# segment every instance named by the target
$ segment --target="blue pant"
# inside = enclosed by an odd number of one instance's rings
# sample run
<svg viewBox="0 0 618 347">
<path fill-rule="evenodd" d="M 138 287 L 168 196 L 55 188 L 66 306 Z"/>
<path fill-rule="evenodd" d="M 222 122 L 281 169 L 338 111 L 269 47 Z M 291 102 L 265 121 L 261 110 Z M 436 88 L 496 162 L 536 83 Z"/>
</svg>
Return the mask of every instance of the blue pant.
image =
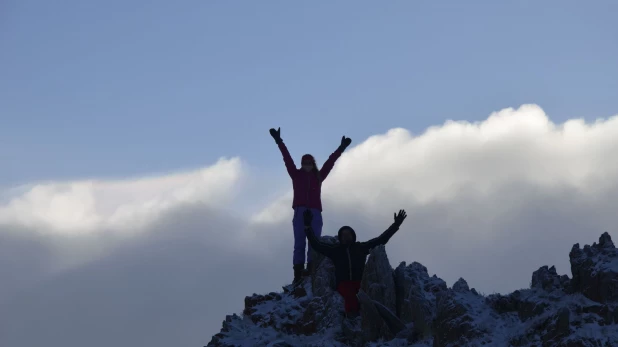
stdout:
<svg viewBox="0 0 618 347">
<path fill-rule="evenodd" d="M 298 206 L 294 210 L 293 224 L 294 236 L 295 241 L 294 241 L 293 264 L 296 265 L 305 263 L 305 250 L 307 243 L 306 235 L 304 229 L 304 223 L 303 214 L 306 209 L 307 208 Z M 320 238 L 322 231 L 323 222 L 320 210 L 311 208 L 313 214 L 312 227 L 314 233 L 317 238 Z M 307 262 L 311 262 L 311 246 L 309 244 L 307 250 Z"/>
</svg>

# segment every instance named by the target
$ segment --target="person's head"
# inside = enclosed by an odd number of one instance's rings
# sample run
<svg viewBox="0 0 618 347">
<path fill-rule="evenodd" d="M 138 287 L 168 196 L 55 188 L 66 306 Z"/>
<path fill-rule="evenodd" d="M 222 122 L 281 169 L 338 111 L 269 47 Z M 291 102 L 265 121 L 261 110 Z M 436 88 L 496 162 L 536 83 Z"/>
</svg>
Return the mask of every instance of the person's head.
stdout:
<svg viewBox="0 0 618 347">
<path fill-rule="evenodd" d="M 339 241 L 341 244 L 348 245 L 354 243 L 356 240 L 356 236 L 355 232 L 351 227 L 347 226 L 344 226 L 339 229 L 338 236 Z"/>
<path fill-rule="evenodd" d="M 301 162 L 302 168 L 304 171 L 309 172 L 317 169 L 317 168 L 314 157 L 310 154 L 306 154 L 302 156 Z"/>
</svg>

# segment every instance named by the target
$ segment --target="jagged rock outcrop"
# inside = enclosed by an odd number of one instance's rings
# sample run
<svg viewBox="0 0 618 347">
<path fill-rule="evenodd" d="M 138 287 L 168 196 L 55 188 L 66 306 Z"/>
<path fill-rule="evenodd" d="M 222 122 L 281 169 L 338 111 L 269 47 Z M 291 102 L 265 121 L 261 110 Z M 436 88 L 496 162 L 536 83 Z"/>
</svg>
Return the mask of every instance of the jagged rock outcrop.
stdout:
<svg viewBox="0 0 618 347">
<path fill-rule="evenodd" d="M 332 293 L 335 289 L 335 277 L 334 266 L 331 260 L 320 254 L 312 250 L 312 260 L 314 263 L 314 273 L 312 274 L 311 281 L 314 295 L 319 296 L 324 296 Z M 330 236 L 323 236 L 320 241 L 330 244 L 334 244 L 338 242 L 337 238 Z"/>
<path fill-rule="evenodd" d="M 457 295 L 455 290 L 450 289 L 438 293 L 436 297 L 436 317 L 433 324 L 435 328 L 433 344 L 434 347 L 452 345 L 450 344 L 464 345 L 482 336 L 484 333 L 477 325 L 473 314 L 470 310 L 470 305 L 465 305 L 465 301 L 460 299 Z"/>
<path fill-rule="evenodd" d="M 396 301 L 395 284 L 393 274 L 393 270 L 388 259 L 384 246 L 378 246 L 373 249 L 370 254 L 367 262 L 361 283 L 361 288 L 371 299 L 379 302 L 390 310 L 396 311 Z"/>
<path fill-rule="evenodd" d="M 392 331 L 382 317 L 372 301 L 376 301 L 392 312 L 396 312 L 396 306 L 395 285 L 393 277 L 393 270 L 389 262 L 384 246 L 378 246 L 371 250 L 363 275 L 361 283 L 361 291 L 367 295 L 367 300 L 361 303 L 363 310 L 361 310 L 361 327 L 365 336 L 365 341 L 374 341 L 381 337 L 392 339 L 396 333 Z"/>
<path fill-rule="evenodd" d="M 614 245 L 609 234 L 605 231 L 600 238 L 598 244 L 595 242 L 592 246 L 586 245 L 581 250 L 579 244 L 575 244 L 569 254 L 573 279 L 572 284 L 574 290 L 582 293 L 591 300 L 603 303 L 618 300 L 618 251 Z"/>
<path fill-rule="evenodd" d="M 549 267 L 547 266 L 543 266 L 535 271 L 532 276 L 531 287 L 534 288 L 539 288 L 549 292 L 556 290 L 561 290 L 566 292 L 570 292 L 570 281 L 567 275 L 558 276 L 558 275 L 554 266 Z"/>
<path fill-rule="evenodd" d="M 334 289 L 334 269 L 331 261 L 316 254 L 313 259 L 316 263 L 315 273 L 299 288 L 289 293 L 255 294 L 246 298 L 243 316 L 233 315 L 227 316 L 219 333 L 214 336 L 208 346 L 216 347 L 249 346 L 287 347 L 294 346 L 322 347 L 331 346 L 425 346 L 443 347 L 466 346 L 531 346 L 554 347 L 618 346 L 618 253 L 609 235 L 605 232 L 596 244 L 581 249 L 577 243 L 570 252 L 572 279 L 565 275 L 558 275 L 554 266 L 542 266 L 532 274 L 531 286 L 506 295 L 497 294 L 486 296 L 480 295 L 461 278 L 450 288 L 436 275 L 430 276 L 425 266 L 415 262 L 408 265 L 403 262 L 393 271 L 383 246 L 372 250 L 366 266 L 359 296 L 362 309 L 362 315 L 355 319 L 344 319 L 342 298 Z M 335 238 L 323 237 L 324 242 L 337 242 Z"/>
<path fill-rule="evenodd" d="M 467 283 L 463 278 L 459 278 L 458 281 L 455 282 L 452 288 L 454 290 L 453 291 L 461 293 L 466 293 L 470 291 L 470 289 Z"/>
<path fill-rule="evenodd" d="M 415 262 L 407 266 L 403 261 L 396 269 L 394 275 L 396 286 L 396 310 L 397 314 L 406 324 L 410 323 L 412 328 L 408 337 L 408 341 L 412 342 L 429 338 L 432 334 L 432 328 L 433 322 L 436 312 L 436 294 L 447 290 L 446 282 L 440 279 L 436 276 L 430 277 L 426 267 L 419 263 Z"/>
</svg>

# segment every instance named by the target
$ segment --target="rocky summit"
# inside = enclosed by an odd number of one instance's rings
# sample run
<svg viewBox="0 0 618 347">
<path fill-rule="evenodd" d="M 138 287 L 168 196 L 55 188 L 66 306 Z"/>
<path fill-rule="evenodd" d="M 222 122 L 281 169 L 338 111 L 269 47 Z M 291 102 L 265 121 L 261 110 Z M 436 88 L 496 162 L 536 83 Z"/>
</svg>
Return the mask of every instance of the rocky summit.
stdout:
<svg viewBox="0 0 618 347">
<path fill-rule="evenodd" d="M 409 264 L 403 262 L 393 270 L 383 246 L 373 249 L 369 257 L 358 297 L 361 303 L 362 314 L 355 319 L 344 318 L 342 297 L 334 290 L 334 267 L 330 260 L 315 253 L 316 268 L 314 273 L 303 285 L 288 293 L 255 294 L 245 298 L 245 308 L 241 316 L 235 314 L 227 316 L 219 333 L 215 335 L 207 346 L 217 347 L 351 346 L 558 346 L 573 347 L 596 346 L 618 346 L 618 252 L 608 233 L 603 233 L 597 243 L 580 248 L 579 244 L 575 244 L 569 254 L 572 276 L 558 275 L 554 267 L 543 266 L 533 273 L 530 288 L 516 291 L 508 295 L 497 294 L 485 296 L 470 288 L 464 279 L 460 279 L 450 288 L 437 275 L 430 276 L 426 267 L 416 262 Z M 334 238 L 326 236 L 321 239 L 326 242 L 337 242 Z"/>
</svg>

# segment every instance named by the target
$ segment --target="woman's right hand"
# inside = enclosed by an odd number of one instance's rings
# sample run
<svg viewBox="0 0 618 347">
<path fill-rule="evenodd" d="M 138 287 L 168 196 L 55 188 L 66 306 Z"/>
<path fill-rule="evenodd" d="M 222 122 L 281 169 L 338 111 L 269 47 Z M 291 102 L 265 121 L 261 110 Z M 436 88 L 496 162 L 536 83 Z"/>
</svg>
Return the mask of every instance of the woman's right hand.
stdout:
<svg viewBox="0 0 618 347">
<path fill-rule="evenodd" d="M 281 140 L 280 133 L 280 127 L 276 130 L 273 128 L 270 129 L 270 134 L 277 143 Z"/>
</svg>

